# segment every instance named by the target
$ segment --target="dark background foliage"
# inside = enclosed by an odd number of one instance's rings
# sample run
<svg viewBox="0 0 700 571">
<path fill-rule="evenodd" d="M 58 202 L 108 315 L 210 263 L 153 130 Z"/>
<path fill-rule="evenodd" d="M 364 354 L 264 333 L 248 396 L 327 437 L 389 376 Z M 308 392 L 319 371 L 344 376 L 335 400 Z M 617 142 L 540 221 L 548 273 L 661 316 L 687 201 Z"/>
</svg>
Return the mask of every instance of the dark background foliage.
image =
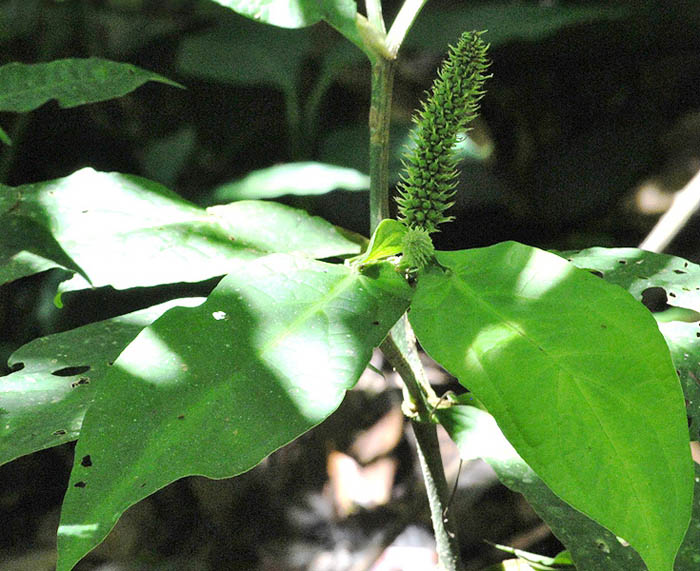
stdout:
<svg viewBox="0 0 700 571">
<path fill-rule="evenodd" d="M 405 44 L 397 66 L 392 133 L 395 155 L 392 175 L 397 178 L 411 115 L 431 82 L 446 47 L 464 28 L 489 29 L 493 73 L 463 161 L 454 221 L 435 240 L 441 249 L 467 248 L 511 239 L 546 248 L 568 249 L 595 245 L 635 247 L 650 229 L 673 192 L 681 188 L 700 167 L 700 7 L 690 2 L 538 2 L 430 0 Z M 185 91 L 150 83 L 124 98 L 63 111 L 53 102 L 28 115 L 0 114 L 0 121 L 15 143 L 0 149 L 0 183 L 16 185 L 65 176 L 83 166 L 142 175 L 161 182 L 196 203 L 210 205 L 212 188 L 257 169 L 288 161 L 317 160 L 367 171 L 368 65 L 361 53 L 323 23 L 306 30 L 281 30 L 256 24 L 206 0 L 5 0 L 0 3 L 0 63 L 95 56 L 134 63 L 184 84 Z M 218 483 L 194 477 L 178 482 L 127 513 L 109 542 L 79 568 L 94 569 L 106 561 L 119 560 L 125 569 L 323 569 L 312 554 L 333 553 L 329 569 L 361 569 L 370 545 L 385 545 L 406 528 L 421 537 L 429 529 L 409 441 L 403 437 L 390 453 L 398 467 L 390 503 L 340 518 L 324 490 L 328 451 L 351 448 L 356 429 L 367 428 L 398 403 L 399 394 L 390 381 L 383 390 L 356 389 L 329 421 L 242 477 Z M 0 372 L 10 352 L 32 338 L 142 307 L 189 292 L 207 293 L 214 283 L 123 292 L 101 291 L 67 295 L 64 310 L 52 306 L 53 291 L 59 277 L 55 272 L 16 281 L 0 288 Z M 24 458 L 0 469 L 0 558 L 37 557 L 25 568 L 48 569 L 58 511 L 69 471 L 70 445 Z M 466 559 L 473 570 L 499 558 L 483 539 L 554 553 L 561 547 L 541 529 L 521 500 L 472 467 L 457 496 Z M 318 197 L 284 197 L 282 201 L 308 210 L 350 229 L 367 235 L 368 195 L 340 190 Z M 692 220 L 668 250 L 696 261 L 700 258 L 697 220 Z M 388 21 L 401 2 L 383 2 Z M 354 555 L 344 567 L 337 561 L 342 548 Z"/>
</svg>

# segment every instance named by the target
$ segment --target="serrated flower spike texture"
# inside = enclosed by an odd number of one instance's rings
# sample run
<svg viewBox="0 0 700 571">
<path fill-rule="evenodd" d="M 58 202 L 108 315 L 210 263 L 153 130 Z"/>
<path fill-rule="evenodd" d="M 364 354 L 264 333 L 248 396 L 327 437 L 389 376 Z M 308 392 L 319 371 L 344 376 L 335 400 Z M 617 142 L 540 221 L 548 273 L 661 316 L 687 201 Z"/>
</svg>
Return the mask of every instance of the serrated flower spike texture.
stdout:
<svg viewBox="0 0 700 571">
<path fill-rule="evenodd" d="M 445 213 L 452 204 L 458 177 L 456 156 L 453 149 L 459 135 L 465 132 L 469 123 L 477 116 L 480 99 L 484 96 L 483 85 L 488 76 L 487 71 L 490 63 L 485 56 L 489 46 L 481 39 L 482 32 L 465 32 L 456 45 L 451 47 L 427 98 L 414 118 L 415 126 L 411 134 L 413 145 L 404 158 L 404 168 L 398 188 L 397 201 L 400 219 L 410 228 L 419 228 L 431 233 L 438 231 L 438 225 L 453 219 Z"/>
</svg>

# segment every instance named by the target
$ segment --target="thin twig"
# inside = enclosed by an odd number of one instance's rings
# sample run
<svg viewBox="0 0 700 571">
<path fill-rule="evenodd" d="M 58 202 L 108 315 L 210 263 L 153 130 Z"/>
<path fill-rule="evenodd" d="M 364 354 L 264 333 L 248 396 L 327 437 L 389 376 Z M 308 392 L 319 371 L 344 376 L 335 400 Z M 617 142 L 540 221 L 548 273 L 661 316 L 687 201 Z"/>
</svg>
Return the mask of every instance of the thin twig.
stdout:
<svg viewBox="0 0 700 571">
<path fill-rule="evenodd" d="M 395 58 L 401 45 L 417 16 L 427 1 L 428 0 L 406 0 L 403 4 L 392 25 L 387 35 L 386 42 L 386 46 L 389 53 Z"/>
<path fill-rule="evenodd" d="M 680 231 L 700 205 L 700 170 L 682 189 L 675 193 L 671 206 L 662 216 L 648 235 L 638 247 L 653 252 L 662 252 Z"/>
</svg>

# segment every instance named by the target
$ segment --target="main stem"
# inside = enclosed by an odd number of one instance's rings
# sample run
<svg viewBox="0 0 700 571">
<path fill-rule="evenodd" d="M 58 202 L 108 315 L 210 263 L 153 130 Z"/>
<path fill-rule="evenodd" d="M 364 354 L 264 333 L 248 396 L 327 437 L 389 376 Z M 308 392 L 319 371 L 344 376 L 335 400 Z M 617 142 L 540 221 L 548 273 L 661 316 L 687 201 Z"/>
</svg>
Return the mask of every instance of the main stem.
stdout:
<svg viewBox="0 0 700 571">
<path fill-rule="evenodd" d="M 388 181 L 388 168 L 390 152 L 389 140 L 390 122 L 394 72 L 394 62 L 378 56 L 372 68 L 371 104 L 369 118 L 370 140 L 370 229 L 373 233 L 377 225 L 384 219 L 389 217 Z"/>
<path fill-rule="evenodd" d="M 436 426 L 430 422 L 430 402 L 434 397 L 417 355 L 413 334 L 405 315 L 394 328 L 382 346 L 382 350 L 392 366 L 400 373 L 405 385 L 405 406 L 413 412 L 414 418 L 411 422 L 416 439 L 417 448 L 430 508 L 440 566 L 444 571 L 458 571 L 462 568 L 458 543 L 447 516 L 448 490 L 438 443 Z M 390 153 L 389 132 L 394 70 L 394 62 L 378 56 L 372 68 L 372 87 L 369 123 L 370 133 L 370 224 L 372 233 L 382 219 L 389 217 L 389 172 L 388 168 Z"/>
</svg>

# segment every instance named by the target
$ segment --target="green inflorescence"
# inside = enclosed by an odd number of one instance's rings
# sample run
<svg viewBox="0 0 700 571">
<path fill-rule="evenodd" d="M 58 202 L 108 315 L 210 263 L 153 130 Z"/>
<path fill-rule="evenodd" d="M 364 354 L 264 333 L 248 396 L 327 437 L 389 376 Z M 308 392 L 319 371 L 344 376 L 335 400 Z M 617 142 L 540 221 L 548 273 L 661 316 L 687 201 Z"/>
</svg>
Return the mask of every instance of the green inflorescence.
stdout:
<svg viewBox="0 0 700 571">
<path fill-rule="evenodd" d="M 486 55 L 488 47 L 481 38 L 482 32 L 465 32 L 456 45 L 452 47 L 421 109 L 414 118 L 416 125 L 412 133 L 413 145 L 404 160 L 405 171 L 399 184 L 397 201 L 400 219 L 409 227 L 423 229 L 429 234 L 437 231 L 439 224 L 452 220 L 445 212 L 452 205 L 457 181 L 457 161 L 453 149 L 459 135 L 467 130 L 467 126 L 477 115 L 480 100 L 484 94 L 482 88 L 485 81 L 490 76 L 486 74 L 489 64 Z"/>
</svg>

